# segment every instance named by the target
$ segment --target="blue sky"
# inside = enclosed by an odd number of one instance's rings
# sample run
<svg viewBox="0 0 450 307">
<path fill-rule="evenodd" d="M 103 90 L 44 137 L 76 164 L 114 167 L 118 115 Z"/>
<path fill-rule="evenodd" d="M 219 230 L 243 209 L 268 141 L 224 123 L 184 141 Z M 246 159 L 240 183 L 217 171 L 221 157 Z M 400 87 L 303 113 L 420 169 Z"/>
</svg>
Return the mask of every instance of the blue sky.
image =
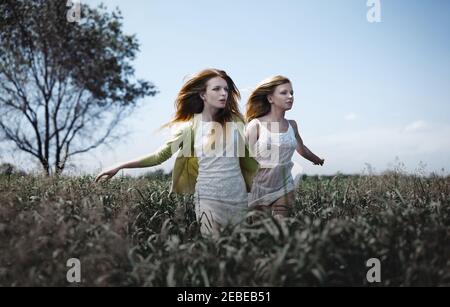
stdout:
<svg viewBox="0 0 450 307">
<path fill-rule="evenodd" d="M 405 165 L 407 171 L 413 172 L 422 160 L 427 166 L 426 171 L 440 171 L 444 167 L 449 174 L 450 155 L 450 0 L 381 0 L 381 23 L 368 23 L 366 16 L 369 9 L 365 0 L 282 0 L 278 1 L 250 0 L 209 1 L 205 0 L 171 0 L 159 1 L 137 0 L 123 1 L 102 1 L 109 9 L 119 6 L 124 18 L 124 32 L 136 34 L 141 46 L 135 65 L 137 77 L 154 82 L 160 91 L 159 95 L 141 101 L 141 107 L 134 117 L 125 123 L 131 134 L 112 149 L 100 149 L 76 161 L 77 169 L 92 173 L 111 164 L 134 158 L 154 151 L 163 143 L 167 135 L 154 132 L 174 114 L 173 103 L 184 77 L 206 67 L 216 67 L 226 70 L 242 91 L 242 111 L 251 88 L 264 78 L 278 74 L 291 78 L 296 95 L 293 109 L 286 116 L 297 121 L 303 141 L 312 151 L 326 160 L 324 167 L 314 166 L 296 153 L 296 173 L 315 174 L 360 173 L 369 162 L 377 173 L 392 167 L 397 156 Z M 170 171 L 173 159 L 160 167 Z M 91 0 L 81 2 L 96 5 L 101 1 Z M 137 174 L 139 170 L 131 170 L 124 173 Z"/>
</svg>

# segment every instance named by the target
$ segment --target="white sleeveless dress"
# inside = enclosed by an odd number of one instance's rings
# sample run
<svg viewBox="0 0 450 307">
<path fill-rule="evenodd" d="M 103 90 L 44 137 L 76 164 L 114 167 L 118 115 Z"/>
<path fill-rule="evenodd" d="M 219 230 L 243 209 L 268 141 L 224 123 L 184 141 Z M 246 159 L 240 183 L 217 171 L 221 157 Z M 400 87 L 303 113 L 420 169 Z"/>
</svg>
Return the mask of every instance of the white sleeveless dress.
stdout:
<svg viewBox="0 0 450 307">
<path fill-rule="evenodd" d="M 295 186 L 291 171 L 293 166 L 292 157 L 297 147 L 297 143 L 294 130 L 289 122 L 288 130 L 284 133 L 275 133 L 268 130 L 269 129 L 256 118 L 259 123 L 259 138 L 255 145 L 255 159 L 260 163 L 260 168 L 253 180 L 251 191 L 248 195 L 248 205 L 251 209 L 256 206 L 268 206 L 277 200 L 295 189 Z M 278 159 L 273 162 L 268 153 L 269 150 L 273 152 L 273 150 L 278 150 Z"/>
<path fill-rule="evenodd" d="M 208 156 L 202 148 L 209 140 L 208 135 L 211 130 L 212 124 L 209 122 L 202 122 L 195 134 L 194 146 L 199 165 L 198 174 L 194 197 L 195 201 L 195 209 L 197 220 L 201 222 L 201 230 L 202 234 L 212 234 L 214 231 L 211 226 L 213 221 L 223 227 L 228 223 L 237 223 L 245 219 L 245 214 L 248 207 L 248 197 L 245 182 L 241 172 L 238 155 L 233 153 L 233 157 L 226 157 L 226 147 L 224 149 L 223 156 Z M 234 129 L 234 139 L 236 142 L 238 135 L 237 129 Z M 233 144 L 225 144 L 228 146 L 233 146 Z"/>
</svg>

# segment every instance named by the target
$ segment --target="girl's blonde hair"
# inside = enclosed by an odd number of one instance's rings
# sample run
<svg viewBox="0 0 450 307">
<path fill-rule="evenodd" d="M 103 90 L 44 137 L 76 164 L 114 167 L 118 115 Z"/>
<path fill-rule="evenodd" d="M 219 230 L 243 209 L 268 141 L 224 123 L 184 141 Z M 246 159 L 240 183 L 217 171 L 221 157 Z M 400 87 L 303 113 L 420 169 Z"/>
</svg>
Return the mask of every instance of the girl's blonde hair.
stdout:
<svg viewBox="0 0 450 307">
<path fill-rule="evenodd" d="M 274 93 L 276 87 L 288 83 L 292 83 L 289 79 L 283 76 L 278 75 L 267 79 L 258 84 L 251 94 L 248 100 L 246 107 L 246 121 L 249 122 L 253 119 L 261 117 L 269 113 L 271 109 L 271 106 L 267 96 Z"/>
</svg>

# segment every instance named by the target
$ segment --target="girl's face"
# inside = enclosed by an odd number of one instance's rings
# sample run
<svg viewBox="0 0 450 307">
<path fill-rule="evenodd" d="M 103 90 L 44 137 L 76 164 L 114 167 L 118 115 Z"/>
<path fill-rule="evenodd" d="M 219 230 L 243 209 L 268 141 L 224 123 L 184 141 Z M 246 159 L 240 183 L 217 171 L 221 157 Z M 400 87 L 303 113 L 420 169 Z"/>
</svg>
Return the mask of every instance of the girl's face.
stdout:
<svg viewBox="0 0 450 307">
<path fill-rule="evenodd" d="M 225 108 L 228 98 L 229 90 L 227 82 L 223 78 L 219 77 L 215 77 L 211 79 L 206 83 L 206 88 L 205 92 L 201 93 L 200 96 L 206 105 L 213 108 L 221 109 Z"/>
<path fill-rule="evenodd" d="M 274 106 L 286 111 L 291 109 L 293 105 L 294 99 L 294 94 L 291 83 L 288 83 L 277 86 L 274 91 L 273 94 L 268 95 L 268 99 L 270 103 Z"/>
</svg>

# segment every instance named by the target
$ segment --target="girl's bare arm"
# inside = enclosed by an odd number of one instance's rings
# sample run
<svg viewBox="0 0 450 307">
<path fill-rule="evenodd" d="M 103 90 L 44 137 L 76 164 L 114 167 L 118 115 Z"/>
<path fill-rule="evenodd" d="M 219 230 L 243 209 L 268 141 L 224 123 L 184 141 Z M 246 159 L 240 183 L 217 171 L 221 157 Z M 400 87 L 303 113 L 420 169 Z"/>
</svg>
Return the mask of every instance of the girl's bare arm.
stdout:
<svg viewBox="0 0 450 307">
<path fill-rule="evenodd" d="M 245 129 L 245 134 L 246 140 L 248 143 L 249 148 L 251 153 L 253 154 L 255 153 L 254 149 L 256 149 L 254 147 L 259 137 L 259 126 L 257 120 L 253 120 L 248 123 L 248 124 Z"/>
<path fill-rule="evenodd" d="M 323 165 L 324 161 L 324 159 L 322 159 L 317 156 L 307 148 L 299 134 L 298 129 L 297 123 L 293 120 L 288 121 L 290 122 L 294 130 L 297 142 L 297 149 L 296 149 L 299 154 L 306 159 L 312 162 L 316 165 Z"/>
<path fill-rule="evenodd" d="M 95 182 L 97 182 L 103 178 L 107 180 L 113 177 L 119 170 L 124 169 L 142 168 L 155 166 L 161 164 L 169 159 L 179 148 L 181 144 L 185 141 L 184 138 L 189 137 L 190 139 L 190 134 L 185 133 L 190 131 L 189 128 L 181 129 L 176 133 L 158 150 L 156 152 L 146 156 L 123 163 L 114 166 L 107 169 L 103 171 L 95 177 Z"/>
</svg>

